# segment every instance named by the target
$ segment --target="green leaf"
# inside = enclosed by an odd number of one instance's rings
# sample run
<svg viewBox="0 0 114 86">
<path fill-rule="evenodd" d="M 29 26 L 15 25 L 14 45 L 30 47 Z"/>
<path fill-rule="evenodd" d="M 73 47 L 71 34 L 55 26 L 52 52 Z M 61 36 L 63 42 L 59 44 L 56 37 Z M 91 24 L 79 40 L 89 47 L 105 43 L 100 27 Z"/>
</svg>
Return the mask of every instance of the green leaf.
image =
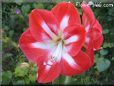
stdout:
<svg viewBox="0 0 114 86">
<path fill-rule="evenodd" d="M 24 80 L 25 84 L 30 84 L 29 76 L 25 76 L 27 77 L 24 77 Z"/>
<path fill-rule="evenodd" d="M 9 36 L 12 37 L 14 33 L 14 31 L 12 30 L 9 31 Z"/>
<path fill-rule="evenodd" d="M 51 10 L 53 6 L 54 5 L 50 5 L 46 8 L 49 10 Z"/>
<path fill-rule="evenodd" d="M 21 8 L 22 12 L 25 14 L 29 12 L 30 8 L 30 6 L 28 5 L 23 5 Z"/>
<path fill-rule="evenodd" d="M 24 2 L 24 0 L 14 0 L 14 2 L 20 5 L 20 4 Z"/>
<path fill-rule="evenodd" d="M 103 55 L 107 55 L 108 54 L 108 50 L 104 49 L 102 49 L 101 51 L 100 49 L 100 54 Z"/>
<path fill-rule="evenodd" d="M 98 59 L 99 55 L 100 54 L 95 54 L 95 62 L 98 62 L 99 58 Z"/>
<path fill-rule="evenodd" d="M 103 32 L 103 34 L 105 34 L 109 33 L 109 29 L 104 29 Z"/>
<path fill-rule="evenodd" d="M 36 78 L 36 74 L 32 75 L 30 73 L 29 78 L 29 79 L 31 82 L 35 82 Z"/>
<path fill-rule="evenodd" d="M 24 85 L 25 83 L 25 81 L 23 80 L 19 80 L 13 83 L 15 85 Z"/>
<path fill-rule="evenodd" d="M 112 57 L 112 60 L 114 60 L 114 57 Z"/>
<path fill-rule="evenodd" d="M 103 45 L 103 48 L 110 48 L 114 47 L 114 43 L 106 43 L 106 41 Z"/>
<path fill-rule="evenodd" d="M 96 65 L 97 70 L 100 72 L 104 71 L 110 67 L 111 62 L 107 59 L 101 58 L 97 58 Z"/>
<path fill-rule="evenodd" d="M 52 82 L 53 85 L 57 85 L 64 84 L 65 78 L 65 76 L 61 76 L 63 75 L 60 76 Z"/>
<path fill-rule="evenodd" d="M 33 4 L 34 9 L 35 8 L 42 9 L 44 8 L 43 4 L 39 3 L 40 4 Z"/>
<path fill-rule="evenodd" d="M 17 76 L 21 77 L 25 77 L 23 76 L 27 75 L 28 71 L 28 68 L 17 66 L 15 70 L 15 76 L 19 77 Z"/>
<path fill-rule="evenodd" d="M 2 83 L 4 84 L 8 84 L 12 78 L 12 74 L 13 75 L 11 71 L 4 71 L 2 74 Z"/>
<path fill-rule="evenodd" d="M 78 11 L 81 16 L 82 14 L 82 9 L 79 8 Z"/>
</svg>

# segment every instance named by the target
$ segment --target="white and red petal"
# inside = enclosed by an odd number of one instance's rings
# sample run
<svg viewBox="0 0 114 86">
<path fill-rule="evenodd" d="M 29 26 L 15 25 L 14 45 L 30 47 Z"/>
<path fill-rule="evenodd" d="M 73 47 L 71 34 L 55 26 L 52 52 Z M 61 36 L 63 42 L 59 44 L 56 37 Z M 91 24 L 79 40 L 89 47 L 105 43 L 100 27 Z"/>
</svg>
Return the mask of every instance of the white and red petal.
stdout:
<svg viewBox="0 0 114 86">
<path fill-rule="evenodd" d="M 82 3 L 83 15 L 82 15 L 82 20 L 86 30 L 86 32 L 90 32 L 88 30 L 90 30 L 91 31 L 91 28 L 93 32 L 95 32 L 94 34 L 96 35 L 94 38 L 96 38 L 96 36 L 98 37 L 98 34 L 102 34 L 102 28 L 97 19 L 95 19 L 94 15 L 89 5 L 88 6 L 86 2 L 84 2 Z M 95 31 L 96 31 L 96 32 Z"/>
<path fill-rule="evenodd" d="M 51 51 L 51 49 L 55 46 L 47 41 L 45 42 L 46 41 L 39 42 L 38 43 L 36 39 L 34 39 L 34 38 L 31 34 L 29 29 L 27 29 L 21 36 L 19 40 L 19 46 L 27 58 L 31 61 L 35 63 L 39 63 L 45 60 L 48 56 Z"/>
<path fill-rule="evenodd" d="M 93 24 L 95 19 L 94 14 L 91 9 L 89 5 L 84 1 L 83 1 L 81 5 L 82 11 L 83 11 L 83 15 L 82 19 L 84 24 L 88 21 L 85 21 L 89 19 L 89 23 L 92 24 Z"/>
<path fill-rule="evenodd" d="M 53 8 L 52 8 L 51 12 L 54 14 L 58 21 L 60 26 L 60 29 L 64 30 L 67 26 L 77 23 L 75 24 L 81 24 L 80 18 L 79 14 L 77 10 L 73 4 L 69 2 L 62 2 L 58 4 Z"/>
<path fill-rule="evenodd" d="M 98 21 L 96 19 L 96 21 L 93 26 L 92 29 L 93 29 L 93 33 L 94 45 L 94 49 L 98 50 L 98 48 L 99 50 L 101 46 L 103 42 L 103 41 L 102 28 Z"/>
<path fill-rule="evenodd" d="M 53 81 L 60 75 L 61 69 L 60 64 L 57 62 L 54 63 L 48 62 L 48 64 L 44 63 L 46 64 L 43 63 L 43 64 L 39 66 L 37 74 L 38 76 L 37 77 L 37 81 L 40 83 L 48 83 Z"/>
<path fill-rule="evenodd" d="M 82 22 L 85 27 L 86 32 L 87 34 L 90 30 L 91 28 L 90 24 L 91 26 L 89 19 L 85 14 L 86 13 L 83 13 L 82 18 Z"/>
<path fill-rule="evenodd" d="M 89 57 L 91 60 L 91 65 L 89 66 L 93 66 L 94 62 L 94 46 L 93 35 L 90 35 L 90 40 L 89 40 L 87 45 L 86 48 L 86 53 Z"/>
<path fill-rule="evenodd" d="M 93 40 L 93 46 L 94 44 L 93 49 L 97 50 L 100 49 L 101 44 L 102 46 L 103 41 L 102 28 L 97 19 L 95 19 L 94 15 L 89 5 L 88 6 L 86 2 L 83 2 L 82 5 L 83 12 L 82 19 L 83 23 L 85 27 L 86 33 L 86 44 L 87 42 L 87 45 L 89 40 Z M 93 38 L 91 39 L 90 35 L 93 35 Z"/>
<path fill-rule="evenodd" d="M 94 43 L 93 41 L 94 47 L 95 51 L 96 50 L 100 49 L 101 45 L 102 45 L 103 41 L 102 28 L 98 21 L 96 20 L 92 27 L 91 27 L 93 35 L 93 39 Z M 91 33 L 92 32 L 88 33 L 91 34 Z"/>
<path fill-rule="evenodd" d="M 93 29 L 98 31 L 98 32 L 102 34 L 102 27 L 97 19 L 96 19 L 95 23 L 94 21 Z"/>
<path fill-rule="evenodd" d="M 51 39 L 53 36 L 57 36 L 55 35 L 57 34 L 59 29 L 58 28 L 57 20 L 56 19 L 53 14 L 54 13 L 49 12 L 51 11 L 43 10 L 36 9 L 32 10 L 32 11 L 29 15 L 29 23 L 30 31 L 35 39 L 38 41 L 41 41 L 42 37 L 42 35 L 46 35 L 47 37 Z"/>
<path fill-rule="evenodd" d="M 98 21 L 99 20 L 96 20 L 91 28 L 93 31 L 93 39 L 95 40 L 99 38 L 102 34 L 102 28 Z"/>
<path fill-rule="evenodd" d="M 63 35 L 65 42 L 66 48 L 68 49 L 68 53 L 72 56 L 75 56 L 80 50 L 85 41 L 85 30 L 83 26 L 79 25 L 73 25 L 75 26 L 70 26 L 65 29 L 63 33 Z"/>
<path fill-rule="evenodd" d="M 91 59 L 90 58 L 85 52 L 81 51 L 80 51 L 74 58 L 79 66 L 84 70 L 82 71 L 85 71 L 89 69 L 91 65 Z"/>
<path fill-rule="evenodd" d="M 74 57 L 73 57 L 69 54 L 67 53 L 63 54 L 63 56 L 61 62 L 62 68 L 62 72 L 60 72 L 64 75 L 71 76 L 76 74 L 80 74 L 89 69 L 90 65 L 91 65 L 91 61 L 88 55 L 82 51 L 81 51 Z"/>
<path fill-rule="evenodd" d="M 98 39 L 94 40 L 94 50 L 98 50 L 101 49 L 101 46 L 103 42 L 103 35 L 101 35 Z"/>
</svg>

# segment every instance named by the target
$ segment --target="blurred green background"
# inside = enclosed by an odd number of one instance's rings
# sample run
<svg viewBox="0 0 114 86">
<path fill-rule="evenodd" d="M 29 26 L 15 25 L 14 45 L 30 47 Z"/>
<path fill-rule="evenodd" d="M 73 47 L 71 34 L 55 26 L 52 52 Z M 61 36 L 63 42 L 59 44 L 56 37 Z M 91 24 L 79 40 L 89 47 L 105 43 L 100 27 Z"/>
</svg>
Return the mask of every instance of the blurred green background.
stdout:
<svg viewBox="0 0 114 86">
<path fill-rule="evenodd" d="M 2 5 L 2 28 L 0 31 L 2 34 L 2 69 L 3 67 L 2 76 L 2 84 L 8 85 L 11 84 L 15 85 L 26 84 L 38 85 L 40 84 L 36 82 L 36 65 L 35 65 L 28 61 L 21 51 L 18 46 L 18 41 L 21 34 L 27 29 L 28 25 L 28 15 L 31 11 L 32 9 L 36 8 L 41 9 L 45 9 L 49 10 L 58 3 L 54 3 L 49 2 L 45 3 L 46 2 L 41 3 L 37 2 L 29 3 L 21 2 L 24 0 L 20 0 L 20 2 L 17 2 L 15 1 L 15 2 L 9 3 L 3 2 Z M 65 78 L 64 76 L 61 76 L 53 82 L 47 84 L 114 84 L 114 7 L 102 7 L 98 8 L 96 7 L 92 7 L 93 10 L 96 17 L 99 21 L 103 28 L 104 42 L 102 46 L 103 49 L 96 52 L 95 53 L 95 62 L 94 66 L 84 73 L 83 74 Z M 78 8 L 80 15 L 83 14 L 79 6 Z M 75 6 L 76 2 L 73 0 L 72 0 Z M 58 0 L 61 1 L 63 0 Z"/>
</svg>

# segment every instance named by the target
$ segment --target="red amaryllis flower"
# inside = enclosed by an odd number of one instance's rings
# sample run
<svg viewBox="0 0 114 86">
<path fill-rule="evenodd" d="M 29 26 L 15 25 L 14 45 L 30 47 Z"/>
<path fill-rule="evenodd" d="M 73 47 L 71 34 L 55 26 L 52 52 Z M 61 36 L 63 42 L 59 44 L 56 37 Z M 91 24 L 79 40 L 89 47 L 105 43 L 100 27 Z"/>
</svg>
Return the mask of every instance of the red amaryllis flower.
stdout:
<svg viewBox="0 0 114 86">
<path fill-rule="evenodd" d="M 91 9 L 87 3 L 85 2 L 84 1 L 81 5 L 83 12 L 82 20 L 85 27 L 86 33 L 86 42 L 88 45 L 89 41 L 90 39 L 91 41 L 91 35 L 93 35 L 93 46 L 94 50 L 96 50 L 100 49 L 101 46 L 103 42 L 102 28 L 97 19 L 95 18 L 93 13 Z"/>
<path fill-rule="evenodd" d="M 29 60 L 37 64 L 38 64 L 38 76 L 37 78 L 38 82 L 43 83 L 51 82 L 61 74 L 64 75 L 71 76 L 75 74 L 79 74 L 85 71 L 89 68 L 91 64 L 91 60 L 89 56 L 85 52 L 81 51 L 81 49 L 83 46 L 85 42 L 85 35 L 86 35 L 84 27 L 82 26 L 80 21 L 80 17 L 78 13 L 76 8 L 73 5 L 73 4 L 65 2 L 64 2 L 57 4 L 51 11 L 35 9 L 29 14 L 29 27 L 21 36 L 19 41 L 19 45 L 21 49 Z"/>
<path fill-rule="evenodd" d="M 86 34 L 85 42 L 86 44 L 85 43 L 86 48 L 86 52 L 90 57 L 92 61 L 93 64 L 94 62 L 94 50 L 99 50 L 103 42 L 102 28 L 98 21 L 95 17 L 89 5 L 84 1 L 83 1 L 81 5 L 83 13 L 82 18 L 83 25 L 85 26 Z"/>
</svg>

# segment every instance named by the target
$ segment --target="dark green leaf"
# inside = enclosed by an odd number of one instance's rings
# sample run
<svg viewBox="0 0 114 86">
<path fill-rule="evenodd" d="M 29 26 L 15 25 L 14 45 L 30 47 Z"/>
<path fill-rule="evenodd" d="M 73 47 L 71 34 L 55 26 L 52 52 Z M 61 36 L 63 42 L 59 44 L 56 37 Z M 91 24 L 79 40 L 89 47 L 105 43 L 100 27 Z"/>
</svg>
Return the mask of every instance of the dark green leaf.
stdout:
<svg viewBox="0 0 114 86">
<path fill-rule="evenodd" d="M 11 81 L 12 77 L 12 72 L 10 71 L 5 71 L 7 72 L 3 72 L 2 75 L 2 82 L 3 84 L 7 84 Z"/>
<path fill-rule="evenodd" d="M 100 54 L 103 55 L 107 55 L 108 54 L 108 50 L 104 49 L 102 49 L 101 51 L 100 49 Z"/>
<path fill-rule="evenodd" d="M 21 8 L 22 12 L 25 14 L 29 12 L 30 10 L 30 5 L 23 5 Z"/>
<path fill-rule="evenodd" d="M 105 71 L 105 70 L 109 68 L 111 63 L 110 62 L 108 59 L 101 58 L 97 58 L 96 63 L 96 67 L 99 72 Z"/>
<path fill-rule="evenodd" d="M 27 76 L 28 70 L 28 69 L 24 67 L 17 66 L 15 70 L 15 76 L 24 77 L 26 74 Z"/>
</svg>

